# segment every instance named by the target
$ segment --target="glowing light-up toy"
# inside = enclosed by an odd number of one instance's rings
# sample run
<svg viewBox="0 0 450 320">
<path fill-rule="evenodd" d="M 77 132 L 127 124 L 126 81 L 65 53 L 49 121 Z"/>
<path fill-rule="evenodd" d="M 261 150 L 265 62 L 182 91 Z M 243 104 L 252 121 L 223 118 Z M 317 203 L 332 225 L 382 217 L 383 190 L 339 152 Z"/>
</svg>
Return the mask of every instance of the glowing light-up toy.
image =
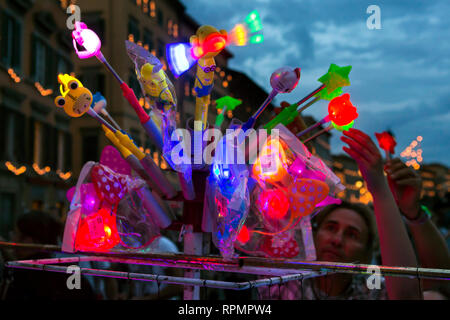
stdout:
<svg viewBox="0 0 450 320">
<path fill-rule="evenodd" d="M 177 171 L 182 189 L 185 199 L 191 200 L 195 198 L 195 194 L 194 187 L 192 183 L 192 168 L 190 164 L 183 163 L 179 164 L 172 159 L 173 154 L 172 151 L 181 143 L 186 142 L 174 141 L 172 138 L 177 128 L 177 123 L 176 119 L 177 113 L 177 102 L 175 88 L 163 69 L 163 65 L 160 60 L 143 47 L 129 41 L 125 41 L 127 52 L 135 67 L 135 71 L 142 90 L 142 94 L 151 107 L 151 113 L 156 120 L 155 122 L 160 124 L 160 132 L 162 135 L 162 153 L 164 158 L 173 170 Z"/>
<path fill-rule="evenodd" d="M 249 42 L 255 44 L 263 42 L 264 38 L 261 32 L 262 28 L 262 24 L 258 12 L 255 10 L 248 14 L 244 22 L 238 24 L 228 33 L 221 31 L 220 33 L 216 32 L 210 33 L 201 41 L 197 42 L 168 44 L 166 47 L 166 54 L 170 69 L 176 78 L 177 78 L 192 67 L 200 59 L 210 53 L 220 50 L 229 45 L 244 46 Z"/>
<path fill-rule="evenodd" d="M 339 97 L 335 98 L 330 101 L 328 108 L 328 115 L 317 123 L 297 134 L 297 137 L 300 137 L 308 133 L 318 127 L 328 122 L 332 122 L 333 127 L 339 130 L 347 130 L 353 126 L 355 120 L 358 116 L 357 109 L 353 105 L 350 100 L 350 95 L 347 93 Z"/>
<path fill-rule="evenodd" d="M 115 128 L 95 112 L 91 106 L 93 102 L 93 94 L 86 88 L 82 84 L 78 79 L 66 74 L 62 75 L 61 73 L 58 77 L 58 81 L 60 84 L 60 88 L 61 96 L 56 97 L 54 101 L 56 106 L 64 109 L 67 115 L 71 117 L 80 117 L 86 113 L 93 117 L 102 124 L 115 131 Z"/>
<path fill-rule="evenodd" d="M 342 87 L 351 85 L 348 77 L 352 67 L 350 66 L 340 67 L 332 63 L 327 73 L 318 79 L 323 84 L 316 89 L 297 102 L 282 110 L 277 116 L 264 126 L 265 129 L 270 130 L 280 123 L 286 126 L 290 124 L 299 114 L 321 99 L 330 101 L 342 94 Z M 314 96 L 315 98 L 303 106 L 300 106 Z"/>
<path fill-rule="evenodd" d="M 208 109 L 210 102 L 210 94 L 213 88 L 214 74 L 216 67 L 214 57 L 218 55 L 227 45 L 245 45 L 250 35 L 250 43 L 260 43 L 264 40 L 262 34 L 256 34 L 262 30 L 262 27 L 258 12 L 254 11 L 248 15 L 244 24 L 237 25 L 231 32 L 229 37 L 226 30 L 218 30 L 211 26 L 201 26 L 197 31 L 195 35 L 191 36 L 189 44 L 179 43 L 167 45 L 166 49 L 169 66 L 176 78 L 189 69 L 197 62 L 198 64 L 194 89 L 196 93 L 196 105 L 194 119 L 194 131 L 201 131 L 206 128 Z"/>
<path fill-rule="evenodd" d="M 162 150 L 162 139 L 160 134 L 158 135 L 159 131 L 149 116 L 141 106 L 133 91 L 120 77 L 108 62 L 101 52 L 101 41 L 95 32 L 87 28 L 86 24 L 81 22 L 75 22 L 75 28 L 72 34 L 74 49 L 80 59 L 87 59 L 95 56 L 112 74 L 119 83 L 123 94 L 138 116 L 142 125 L 153 142 Z M 79 50 L 77 45 L 83 46 L 85 50 Z"/>
<path fill-rule="evenodd" d="M 249 119 L 241 128 L 245 131 L 253 127 L 257 119 L 262 113 L 274 98 L 280 93 L 288 93 L 294 90 L 299 82 L 301 73 L 300 68 L 292 69 L 288 67 L 285 67 L 278 69 L 271 75 L 270 82 L 271 86 L 273 89 L 261 106 L 259 108 Z"/>
<path fill-rule="evenodd" d="M 216 100 L 216 109 L 221 112 L 217 115 L 215 123 L 215 127 L 220 128 L 224 120 L 224 116 L 227 111 L 231 111 L 235 110 L 235 108 L 242 104 L 242 101 L 231 97 L 230 96 L 226 96 Z"/>
<path fill-rule="evenodd" d="M 386 156 L 386 160 L 389 161 L 391 158 L 391 154 L 395 154 L 395 147 L 397 143 L 394 137 L 391 132 L 387 131 L 380 133 L 375 133 L 375 135 L 378 141 L 379 145 L 379 147 L 385 151 Z"/>
</svg>

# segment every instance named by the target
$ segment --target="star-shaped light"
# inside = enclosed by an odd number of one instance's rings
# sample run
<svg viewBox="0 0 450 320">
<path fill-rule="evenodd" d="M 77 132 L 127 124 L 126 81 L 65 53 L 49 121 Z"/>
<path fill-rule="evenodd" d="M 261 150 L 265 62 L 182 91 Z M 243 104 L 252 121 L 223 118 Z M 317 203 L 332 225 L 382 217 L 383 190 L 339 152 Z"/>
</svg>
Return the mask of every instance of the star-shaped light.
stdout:
<svg viewBox="0 0 450 320">
<path fill-rule="evenodd" d="M 395 153 L 394 149 L 397 144 L 393 135 L 388 132 L 384 132 L 382 133 L 375 133 L 375 135 L 378 141 L 380 148 L 393 154 Z"/>
<path fill-rule="evenodd" d="M 326 89 L 329 95 L 335 90 L 340 87 L 349 86 L 350 82 L 348 77 L 351 70 L 352 66 L 340 67 L 335 64 L 331 64 L 329 69 L 327 73 L 317 80 L 326 85 Z"/>
<path fill-rule="evenodd" d="M 216 109 L 223 109 L 226 105 L 227 109 L 228 110 L 233 110 L 238 106 L 242 104 L 242 101 L 229 96 L 225 96 L 216 100 Z"/>
</svg>

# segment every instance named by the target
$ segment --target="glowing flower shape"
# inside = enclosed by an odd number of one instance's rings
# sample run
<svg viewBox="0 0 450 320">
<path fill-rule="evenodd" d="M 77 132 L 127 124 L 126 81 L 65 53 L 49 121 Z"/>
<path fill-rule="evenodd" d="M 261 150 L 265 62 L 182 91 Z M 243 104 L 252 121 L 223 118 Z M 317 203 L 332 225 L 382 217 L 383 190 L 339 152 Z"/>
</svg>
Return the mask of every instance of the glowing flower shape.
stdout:
<svg viewBox="0 0 450 320">
<path fill-rule="evenodd" d="M 263 191 L 258 199 L 258 205 L 260 209 L 262 214 L 272 219 L 281 219 L 285 217 L 289 208 L 289 203 L 284 191 L 280 189 L 268 189 Z"/>
<path fill-rule="evenodd" d="M 388 151 L 392 154 L 396 153 L 395 152 L 394 149 L 397 144 L 393 136 L 388 132 L 385 132 L 381 133 L 375 133 L 377 139 L 379 144 L 380 148 L 386 151 Z"/>
<path fill-rule="evenodd" d="M 344 126 L 348 125 L 358 117 L 357 109 L 352 104 L 350 100 L 350 95 L 347 93 L 330 101 L 328 108 L 329 118 L 332 122 L 338 126 Z"/>
</svg>

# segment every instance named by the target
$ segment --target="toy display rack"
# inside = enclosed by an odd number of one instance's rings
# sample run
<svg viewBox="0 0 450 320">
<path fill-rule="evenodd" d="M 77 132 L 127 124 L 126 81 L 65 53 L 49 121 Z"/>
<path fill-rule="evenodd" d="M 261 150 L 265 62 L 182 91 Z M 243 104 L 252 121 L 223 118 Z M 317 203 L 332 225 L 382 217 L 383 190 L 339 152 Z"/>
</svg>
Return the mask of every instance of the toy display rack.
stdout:
<svg viewBox="0 0 450 320">
<path fill-rule="evenodd" d="M 202 271 L 226 272 L 266 276 L 260 279 L 241 282 L 218 281 L 189 277 L 174 277 L 162 275 L 96 269 L 80 268 L 81 274 L 94 276 L 107 277 L 137 281 L 154 281 L 158 283 L 164 283 L 181 285 L 192 288 L 198 288 L 202 287 L 231 290 L 244 290 L 284 283 L 291 281 L 299 281 L 315 277 L 323 276 L 333 273 L 362 274 L 370 275 L 374 266 L 370 265 L 351 263 L 337 263 L 314 261 L 304 261 L 289 259 L 271 259 L 251 257 L 238 257 L 231 260 L 225 260 L 218 256 L 201 256 L 181 254 L 130 254 L 114 251 L 108 254 L 102 253 L 77 253 L 83 256 L 32 260 L 15 261 L 7 262 L 5 266 L 12 269 L 28 269 L 41 271 L 66 273 L 68 267 L 59 264 L 75 264 L 85 261 L 102 261 L 106 262 L 179 268 L 188 271 Z M 381 276 L 394 276 L 424 279 L 442 280 L 446 281 L 450 280 L 450 270 L 408 267 L 376 266 Z M 50 252 L 60 252 L 61 247 L 49 245 L 23 244 L 0 242 L 0 247 L 13 248 L 24 248 Z M 185 290 L 184 300 L 200 299 L 197 294 L 188 294 Z"/>
</svg>

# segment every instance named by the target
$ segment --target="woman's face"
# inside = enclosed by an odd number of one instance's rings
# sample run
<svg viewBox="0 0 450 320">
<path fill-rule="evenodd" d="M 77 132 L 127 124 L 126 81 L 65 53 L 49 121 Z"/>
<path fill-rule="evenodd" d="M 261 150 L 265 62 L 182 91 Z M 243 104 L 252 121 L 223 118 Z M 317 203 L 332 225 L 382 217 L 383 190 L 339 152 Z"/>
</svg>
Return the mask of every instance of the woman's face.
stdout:
<svg viewBox="0 0 450 320">
<path fill-rule="evenodd" d="M 324 219 L 317 231 L 315 235 L 315 243 L 317 251 L 317 257 L 319 261 L 342 262 L 357 262 L 355 261 L 370 263 L 366 259 L 369 233 L 368 226 L 362 217 L 356 212 L 350 209 L 338 208 L 329 214 Z"/>
</svg>

